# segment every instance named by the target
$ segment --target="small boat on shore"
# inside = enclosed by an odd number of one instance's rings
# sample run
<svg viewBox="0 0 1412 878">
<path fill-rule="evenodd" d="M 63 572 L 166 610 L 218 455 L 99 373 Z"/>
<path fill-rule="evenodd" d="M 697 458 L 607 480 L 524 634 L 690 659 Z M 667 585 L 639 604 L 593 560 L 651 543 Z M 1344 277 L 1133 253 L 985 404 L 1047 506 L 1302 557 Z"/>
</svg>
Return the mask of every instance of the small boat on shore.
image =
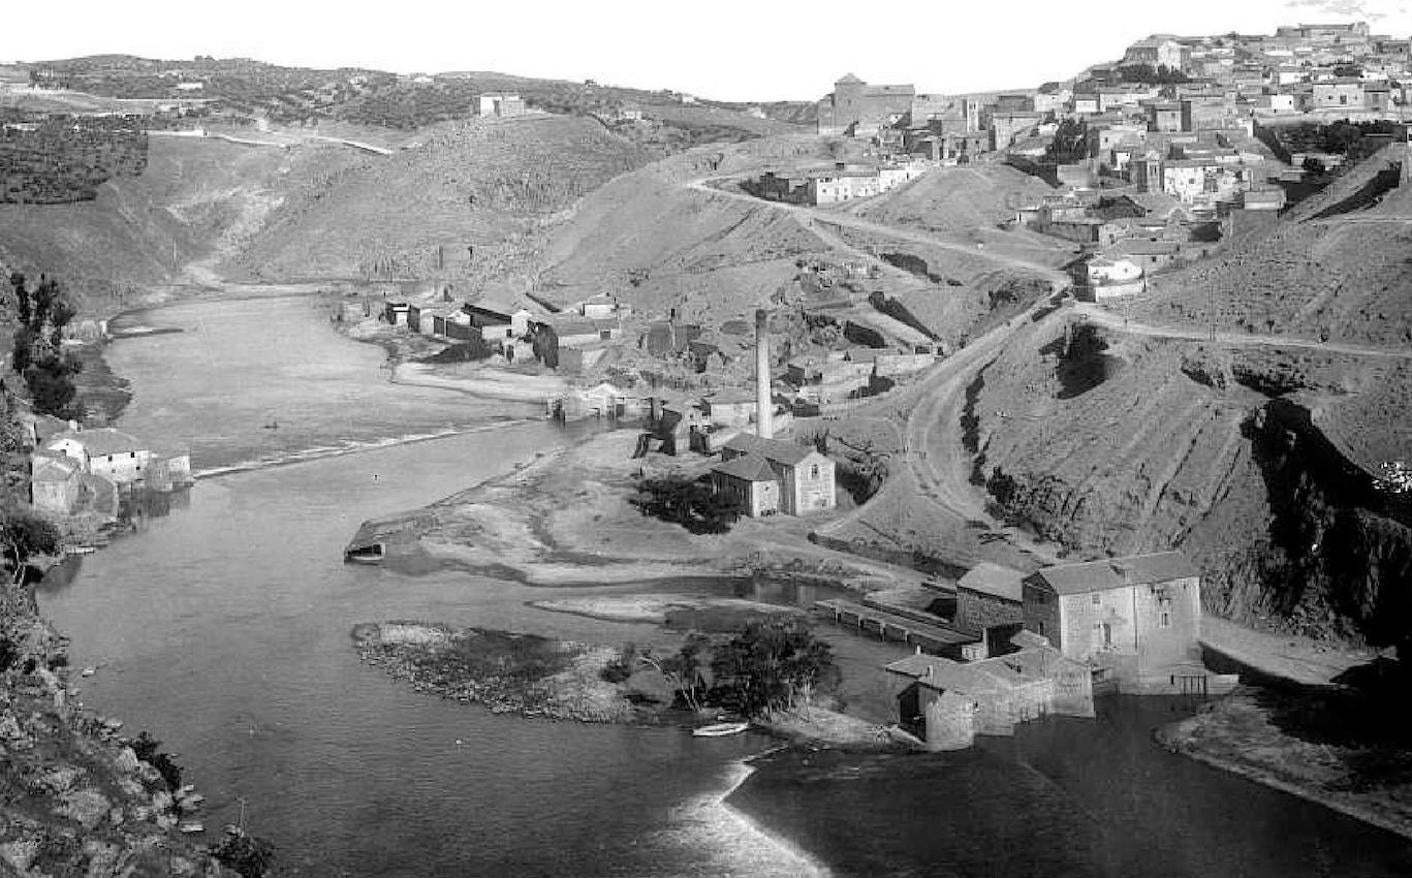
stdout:
<svg viewBox="0 0 1412 878">
<path fill-rule="evenodd" d="M 741 733 L 749 729 L 749 722 L 722 722 L 699 727 L 692 731 L 693 736 L 702 737 L 722 737 Z"/>
<path fill-rule="evenodd" d="M 178 830 L 185 834 L 203 833 L 205 831 L 204 826 L 200 821 L 184 821 L 178 824 Z"/>
</svg>

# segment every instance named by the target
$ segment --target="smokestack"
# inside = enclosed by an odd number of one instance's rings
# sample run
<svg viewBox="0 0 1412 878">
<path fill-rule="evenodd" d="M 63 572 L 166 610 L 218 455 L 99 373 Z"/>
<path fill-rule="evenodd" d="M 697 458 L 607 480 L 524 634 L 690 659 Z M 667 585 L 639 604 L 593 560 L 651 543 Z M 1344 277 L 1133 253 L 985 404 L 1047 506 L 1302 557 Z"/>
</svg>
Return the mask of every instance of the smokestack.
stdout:
<svg viewBox="0 0 1412 878">
<path fill-rule="evenodd" d="M 765 309 L 756 309 L 756 333 L 757 339 L 756 362 L 757 376 L 756 380 L 757 394 L 757 436 L 767 439 L 772 438 L 772 407 L 769 344 L 767 313 Z"/>
</svg>

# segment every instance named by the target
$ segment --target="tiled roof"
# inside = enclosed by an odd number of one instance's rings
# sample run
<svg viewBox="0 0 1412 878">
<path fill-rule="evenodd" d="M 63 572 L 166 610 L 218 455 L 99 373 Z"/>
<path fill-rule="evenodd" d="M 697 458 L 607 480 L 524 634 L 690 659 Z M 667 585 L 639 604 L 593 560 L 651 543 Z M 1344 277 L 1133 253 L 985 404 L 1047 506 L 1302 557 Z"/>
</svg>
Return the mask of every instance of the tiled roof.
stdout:
<svg viewBox="0 0 1412 878">
<path fill-rule="evenodd" d="M 741 434 L 728 442 L 724 447 L 747 455 L 754 454 L 771 461 L 793 466 L 798 464 L 810 454 L 812 449 L 790 442 L 762 438 L 749 434 Z"/>
<path fill-rule="evenodd" d="M 753 482 L 763 482 L 776 481 L 777 477 L 767 460 L 756 454 L 747 454 L 728 461 L 716 464 L 711 467 L 712 472 Z"/>
<path fill-rule="evenodd" d="M 1018 603 L 1022 601 L 1022 581 L 1025 575 L 1019 571 L 989 562 L 981 562 L 965 574 L 957 583 L 957 588 L 991 595 Z"/>
<path fill-rule="evenodd" d="M 1179 551 L 1149 554 L 1046 567 L 1028 577 L 1025 581 L 1042 583 L 1060 595 L 1077 594 L 1110 590 L 1127 586 L 1158 583 L 1180 578 L 1200 576 L 1199 570 Z"/>
<path fill-rule="evenodd" d="M 146 449 L 142 442 L 133 436 L 112 428 L 96 428 L 82 431 L 67 431 L 54 435 L 50 440 L 49 445 L 65 439 L 76 441 L 84 447 L 90 455 L 97 456 L 140 451 Z"/>
</svg>

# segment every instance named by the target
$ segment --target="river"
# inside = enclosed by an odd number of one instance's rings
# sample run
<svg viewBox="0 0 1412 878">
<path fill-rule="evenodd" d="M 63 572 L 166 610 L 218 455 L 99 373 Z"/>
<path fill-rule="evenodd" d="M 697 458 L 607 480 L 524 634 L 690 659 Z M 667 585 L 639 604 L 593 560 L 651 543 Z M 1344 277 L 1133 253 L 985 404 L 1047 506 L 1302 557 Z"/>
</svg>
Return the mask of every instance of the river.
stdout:
<svg viewBox="0 0 1412 878">
<path fill-rule="evenodd" d="M 251 830 L 276 842 L 284 869 L 305 875 L 581 875 L 585 876 L 856 875 L 1385 875 L 1408 874 L 1408 844 L 1318 807 L 1167 754 L 1150 742 L 1150 727 L 1169 717 L 1115 703 L 1096 721 L 1053 720 L 1024 727 L 1016 740 L 961 755 L 880 758 L 787 753 L 760 768 L 725 805 L 721 798 L 749 773 L 740 760 L 771 745 L 764 737 L 697 740 L 678 729 L 579 725 L 505 716 L 416 693 L 357 661 L 348 637 L 356 622 L 406 618 L 527 630 L 568 639 L 648 643 L 662 635 L 652 626 L 604 622 L 524 606 L 553 592 L 457 571 L 412 577 L 341 563 L 341 547 L 363 519 L 419 506 L 498 473 L 573 438 L 522 411 L 441 390 L 390 386 L 378 369 L 382 351 L 338 337 L 314 299 L 281 298 L 177 305 L 140 316 L 143 323 L 187 331 L 120 340 L 108 352 L 115 372 L 131 379 L 134 397 L 121 425 L 141 434 L 186 440 L 204 477 L 170 515 L 139 518 L 137 533 L 58 571 L 40 590 L 41 609 L 73 639 L 73 664 L 99 667 L 95 677 L 78 679 L 86 705 L 161 737 L 209 799 L 208 827 L 239 820 L 242 799 Z M 831 631 L 848 669 L 879 661 L 880 645 Z"/>
</svg>

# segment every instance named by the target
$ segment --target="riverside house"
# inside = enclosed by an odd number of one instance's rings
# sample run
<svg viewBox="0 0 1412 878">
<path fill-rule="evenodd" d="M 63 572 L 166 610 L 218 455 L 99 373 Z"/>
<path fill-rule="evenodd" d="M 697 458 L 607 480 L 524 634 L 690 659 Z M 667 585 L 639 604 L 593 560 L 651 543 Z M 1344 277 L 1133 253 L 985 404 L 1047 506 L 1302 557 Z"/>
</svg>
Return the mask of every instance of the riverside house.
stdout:
<svg viewBox="0 0 1412 878">
<path fill-rule="evenodd" d="M 130 484 L 143 479 L 152 459 L 152 452 L 144 443 L 127 433 L 111 428 L 98 428 L 87 430 L 67 431 L 54 435 L 45 446 L 49 450 L 59 452 L 77 461 L 84 471 L 107 478 L 119 485 Z"/>
<path fill-rule="evenodd" d="M 957 662 L 946 658 L 919 653 L 885 666 L 898 707 L 900 723 L 923 740 L 927 749 L 939 751 L 970 748 L 977 734 L 1009 736 L 1015 725 L 1051 714 L 1093 718 L 1094 714 L 1092 678 L 1085 664 L 1066 658 L 1058 650 L 1023 632 L 1013 640 L 1018 650 L 1002 656 L 973 662 Z"/>
<path fill-rule="evenodd" d="M 189 452 L 186 448 L 175 445 L 164 446 L 160 451 L 154 450 L 152 446 L 125 432 L 110 428 L 76 429 L 56 433 L 44 445 L 42 451 L 63 455 L 74 462 L 83 474 L 96 477 L 119 489 L 140 488 L 165 492 L 177 486 L 190 485 L 193 480 Z"/>
<path fill-rule="evenodd" d="M 1023 579 L 1023 612 L 1025 629 L 1046 638 L 1066 658 L 1086 663 L 1093 669 L 1095 685 L 1113 684 L 1120 692 L 1209 691 L 1212 684 L 1223 686 L 1229 681 L 1209 675 L 1201 665 L 1199 640 L 1201 627 L 1200 572 L 1183 554 L 1174 551 L 1051 566 L 1040 570 Z"/>
<path fill-rule="evenodd" d="M 38 450 L 31 456 L 31 503 L 37 510 L 62 515 L 72 514 L 79 505 L 82 470 L 79 462 L 59 452 Z"/>
</svg>

